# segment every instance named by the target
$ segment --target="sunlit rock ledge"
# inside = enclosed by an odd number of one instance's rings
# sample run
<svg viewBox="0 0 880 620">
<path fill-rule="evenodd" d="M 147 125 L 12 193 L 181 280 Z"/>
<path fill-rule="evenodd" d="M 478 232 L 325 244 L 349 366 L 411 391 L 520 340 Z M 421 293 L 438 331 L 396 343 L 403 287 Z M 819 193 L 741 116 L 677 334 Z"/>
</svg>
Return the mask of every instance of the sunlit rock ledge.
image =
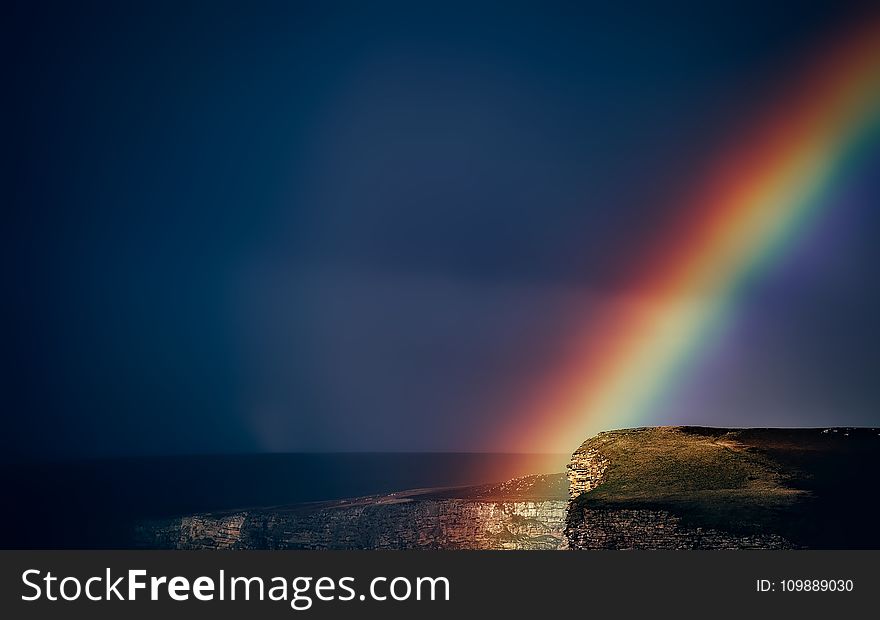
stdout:
<svg viewBox="0 0 880 620">
<path fill-rule="evenodd" d="M 789 429 L 735 429 L 692 427 L 651 427 L 604 432 L 585 441 L 573 455 L 567 473 L 570 500 L 565 535 L 570 549 L 679 549 L 880 548 L 876 483 L 880 460 L 880 430 L 861 428 Z"/>
<path fill-rule="evenodd" d="M 563 533 L 568 506 L 565 474 L 548 474 L 523 477 L 498 484 L 440 489 L 420 489 L 339 501 L 313 503 L 221 513 L 202 513 L 167 519 L 145 521 L 137 525 L 135 535 L 136 545 L 152 548 L 207 549 L 520 549 L 552 550 L 565 548 L 567 543 Z"/>
</svg>

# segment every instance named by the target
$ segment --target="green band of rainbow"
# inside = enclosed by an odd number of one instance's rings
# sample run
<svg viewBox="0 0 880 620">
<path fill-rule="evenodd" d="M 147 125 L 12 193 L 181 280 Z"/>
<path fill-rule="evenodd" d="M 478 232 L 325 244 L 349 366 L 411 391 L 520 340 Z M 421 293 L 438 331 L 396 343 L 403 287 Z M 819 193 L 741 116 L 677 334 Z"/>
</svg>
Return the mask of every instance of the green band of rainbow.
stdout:
<svg viewBox="0 0 880 620">
<path fill-rule="evenodd" d="M 861 160 L 864 152 L 880 138 L 880 23 L 873 23 L 825 52 L 802 84 L 741 147 L 726 153 L 688 211 L 688 222 L 673 229 L 661 260 L 653 260 L 631 301 L 608 312 L 606 317 L 591 318 L 582 356 L 569 368 L 562 386 L 539 398 L 514 434 L 506 438 L 508 444 L 531 450 L 566 451 L 598 430 L 647 424 L 659 403 L 681 380 L 715 333 L 727 325 L 749 283 L 759 278 L 790 249 L 829 204 L 828 196 Z"/>
</svg>

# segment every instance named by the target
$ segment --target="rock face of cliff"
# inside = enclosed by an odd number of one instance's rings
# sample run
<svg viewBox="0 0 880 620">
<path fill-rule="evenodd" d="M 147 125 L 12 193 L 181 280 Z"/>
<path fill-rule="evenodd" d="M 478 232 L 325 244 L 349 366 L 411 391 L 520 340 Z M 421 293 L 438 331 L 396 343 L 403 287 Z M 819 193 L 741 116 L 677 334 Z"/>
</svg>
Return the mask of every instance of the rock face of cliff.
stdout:
<svg viewBox="0 0 880 620">
<path fill-rule="evenodd" d="M 139 523 L 136 538 L 138 545 L 153 548 L 205 549 L 561 549 L 567 544 L 563 534 L 568 503 L 565 475 L 555 474 L 524 477 L 500 484 L 448 489 L 416 490 L 335 502 L 327 502 L 225 513 L 207 513 Z"/>
<path fill-rule="evenodd" d="M 880 508 L 875 490 L 880 460 L 880 432 L 876 429 L 726 429 L 695 427 L 653 427 L 605 432 L 585 441 L 573 455 L 568 470 L 570 500 L 565 535 L 571 549 L 607 549 L 880 548 L 880 540 L 875 523 Z"/>
<path fill-rule="evenodd" d="M 880 432 L 876 429 L 727 429 L 692 427 L 657 427 L 604 432 L 586 441 L 573 455 L 566 474 L 530 476 L 492 485 L 416 490 L 337 501 L 213 513 L 202 513 L 140 522 L 136 528 L 136 544 L 148 548 L 209 549 L 718 549 L 853 548 L 880 549 L 880 499 L 875 491 L 880 472 Z"/>
</svg>

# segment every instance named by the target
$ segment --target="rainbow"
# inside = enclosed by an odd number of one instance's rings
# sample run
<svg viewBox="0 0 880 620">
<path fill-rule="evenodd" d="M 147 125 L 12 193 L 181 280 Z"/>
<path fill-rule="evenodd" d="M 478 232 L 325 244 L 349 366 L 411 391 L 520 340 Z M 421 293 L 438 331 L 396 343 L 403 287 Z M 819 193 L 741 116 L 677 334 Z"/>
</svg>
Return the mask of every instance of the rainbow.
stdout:
<svg viewBox="0 0 880 620">
<path fill-rule="evenodd" d="M 740 306 L 744 290 L 780 259 L 829 205 L 831 193 L 880 135 L 880 22 L 873 22 L 824 48 L 800 79 L 739 144 L 725 150 L 694 196 L 687 201 L 683 219 L 668 229 L 670 246 L 641 257 L 644 265 L 629 299 L 588 320 L 581 350 L 557 383 L 545 388 L 529 402 L 517 429 L 506 438 L 507 444 L 530 450 L 569 451 L 586 437 L 601 430 L 647 424 L 660 403 L 681 381 Z"/>
</svg>

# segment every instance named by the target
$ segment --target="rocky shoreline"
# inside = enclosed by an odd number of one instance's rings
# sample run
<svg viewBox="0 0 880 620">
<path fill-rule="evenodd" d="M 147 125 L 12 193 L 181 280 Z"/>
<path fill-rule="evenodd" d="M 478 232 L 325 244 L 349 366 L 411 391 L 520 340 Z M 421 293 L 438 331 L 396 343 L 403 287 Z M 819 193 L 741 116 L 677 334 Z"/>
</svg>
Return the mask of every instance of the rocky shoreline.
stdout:
<svg viewBox="0 0 880 620">
<path fill-rule="evenodd" d="M 203 513 L 138 522 L 134 532 L 135 546 L 151 548 L 202 549 L 517 549 L 522 550 L 880 548 L 880 539 L 873 523 L 880 512 L 874 488 L 880 462 L 880 432 L 876 429 L 728 429 L 693 427 L 652 427 L 604 432 L 585 441 L 573 455 L 566 473 L 528 476 L 498 484 L 436 489 L 419 489 L 347 500 L 215 513 Z"/>
<path fill-rule="evenodd" d="M 153 548 L 200 549 L 528 549 L 551 550 L 565 548 L 567 543 L 563 534 L 568 504 L 564 474 L 520 477 L 502 484 L 442 489 L 424 489 L 338 501 L 221 513 L 207 513 L 145 522 L 136 526 L 135 539 L 137 546 Z"/>
</svg>

